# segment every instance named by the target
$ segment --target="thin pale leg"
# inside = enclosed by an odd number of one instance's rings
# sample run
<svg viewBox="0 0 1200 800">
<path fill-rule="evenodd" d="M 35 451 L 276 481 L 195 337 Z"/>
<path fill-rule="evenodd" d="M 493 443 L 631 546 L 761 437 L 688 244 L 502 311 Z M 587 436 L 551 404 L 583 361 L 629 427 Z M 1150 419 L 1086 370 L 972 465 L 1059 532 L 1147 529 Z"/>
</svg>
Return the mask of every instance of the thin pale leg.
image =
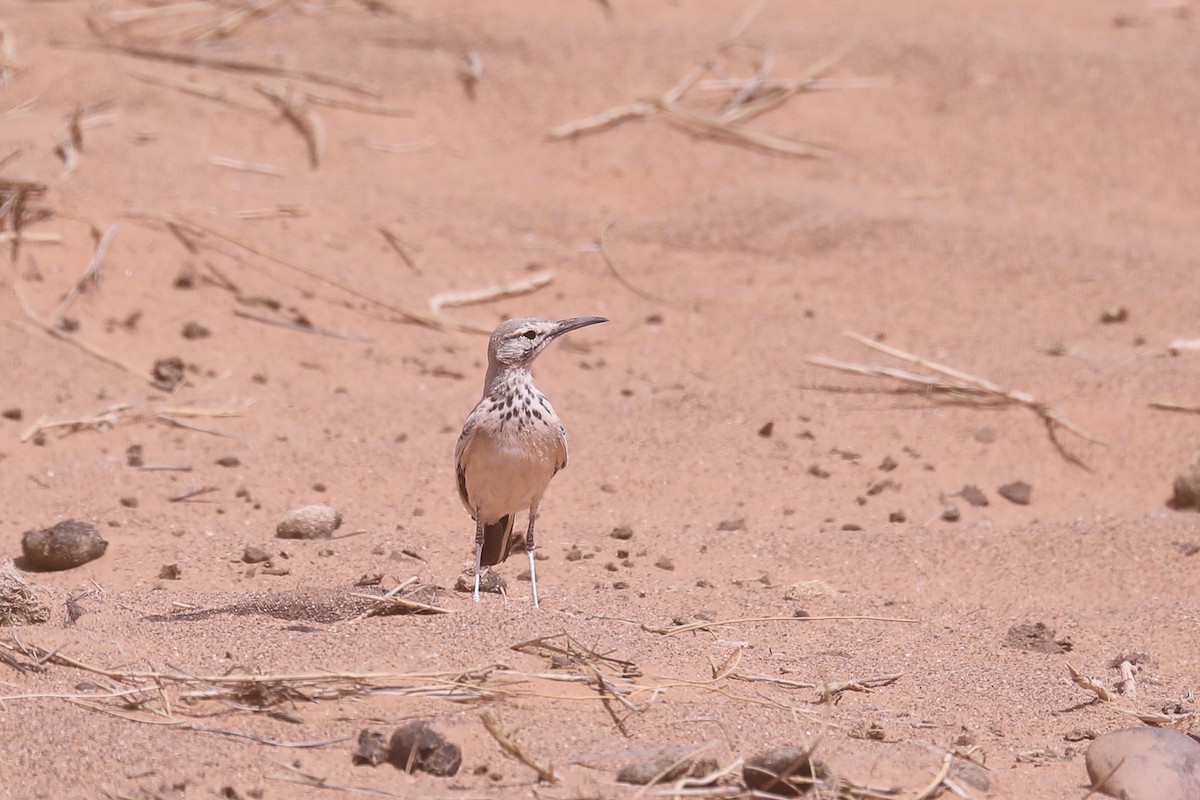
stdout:
<svg viewBox="0 0 1200 800">
<path fill-rule="evenodd" d="M 474 602 L 480 602 L 480 580 L 482 553 L 484 542 L 484 525 L 481 510 L 477 508 L 476 513 L 475 562 Z"/>
<path fill-rule="evenodd" d="M 537 514 L 537 504 L 536 502 L 530 507 L 528 526 L 525 541 L 525 547 L 529 562 L 530 575 L 532 591 L 533 603 L 535 608 L 539 608 L 539 601 L 536 578 L 534 551 L 535 547 L 534 538 L 535 522 Z"/>
</svg>

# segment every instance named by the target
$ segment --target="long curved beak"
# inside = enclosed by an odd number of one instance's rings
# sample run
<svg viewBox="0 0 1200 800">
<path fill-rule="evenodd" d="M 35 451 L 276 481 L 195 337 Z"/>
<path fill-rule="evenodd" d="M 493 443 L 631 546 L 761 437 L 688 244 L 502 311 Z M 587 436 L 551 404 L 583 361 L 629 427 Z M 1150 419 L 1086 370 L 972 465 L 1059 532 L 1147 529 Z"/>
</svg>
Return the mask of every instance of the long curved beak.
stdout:
<svg viewBox="0 0 1200 800">
<path fill-rule="evenodd" d="M 607 322 L 607 318 L 596 316 L 582 316 L 559 321 L 557 322 L 555 327 L 550 334 L 550 338 L 555 338 L 561 335 L 574 330 L 591 325 Z"/>
</svg>

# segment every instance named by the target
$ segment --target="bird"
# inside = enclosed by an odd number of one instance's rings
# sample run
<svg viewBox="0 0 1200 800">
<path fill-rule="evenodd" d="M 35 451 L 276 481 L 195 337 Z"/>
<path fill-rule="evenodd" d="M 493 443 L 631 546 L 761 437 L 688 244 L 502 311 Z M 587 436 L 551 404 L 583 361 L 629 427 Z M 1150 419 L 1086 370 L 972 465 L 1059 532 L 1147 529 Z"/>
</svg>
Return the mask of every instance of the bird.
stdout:
<svg viewBox="0 0 1200 800">
<path fill-rule="evenodd" d="M 558 337 L 586 326 L 607 322 L 603 316 L 582 316 L 557 321 L 537 318 L 514 318 L 501 323 L 491 335 L 488 347 L 488 364 L 482 398 L 467 417 L 456 446 L 455 457 L 458 494 L 475 522 L 474 601 L 480 602 L 480 569 L 504 562 L 522 541 L 513 537 L 515 517 L 519 512 L 528 511 L 527 529 L 523 543 L 529 562 L 533 606 L 539 607 L 534 558 L 535 526 L 540 502 L 552 478 L 568 463 L 568 449 L 565 428 L 548 400 L 534 384 L 530 365 Z"/>
</svg>

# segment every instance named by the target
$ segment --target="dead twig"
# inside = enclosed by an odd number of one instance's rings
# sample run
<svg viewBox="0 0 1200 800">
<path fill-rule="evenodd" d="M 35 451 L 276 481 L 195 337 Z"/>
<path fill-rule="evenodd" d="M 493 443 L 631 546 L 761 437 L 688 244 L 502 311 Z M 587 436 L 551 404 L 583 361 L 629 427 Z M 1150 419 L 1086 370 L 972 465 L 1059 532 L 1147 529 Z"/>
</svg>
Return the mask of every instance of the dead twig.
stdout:
<svg viewBox="0 0 1200 800">
<path fill-rule="evenodd" d="M 1080 466 L 1086 466 L 1076 457 L 1065 451 L 1055 437 L 1056 429 L 1061 428 L 1090 443 L 1107 444 L 1104 440 L 1082 429 L 1063 416 L 1060 411 L 1024 392 L 1005 389 L 990 381 L 881 343 L 856 333 L 846 332 L 847 337 L 869 348 L 935 373 L 933 377 L 890 368 L 849 363 L 822 356 L 810 356 L 805 360 L 813 365 L 849 373 L 873 377 L 887 377 L 932 393 L 948 394 L 958 400 L 996 407 L 1019 405 L 1035 413 L 1046 424 L 1052 442 L 1067 460 Z"/>
<path fill-rule="evenodd" d="M 1147 404 L 1153 408 L 1165 410 L 1189 413 L 1200 413 L 1200 403 L 1184 403 L 1178 402 L 1161 400 L 1163 401 L 1151 401 Z"/>
<path fill-rule="evenodd" d="M 440 293 L 430 298 L 429 303 L 432 314 L 439 315 L 443 307 L 458 307 L 485 303 L 532 293 L 550 283 L 554 277 L 553 273 L 546 272 L 532 275 L 527 277 L 474 290 Z"/>
<path fill-rule="evenodd" d="M 14 292 L 23 311 L 30 320 L 48 334 L 54 337 L 72 344 L 90 355 L 104 362 L 117 367 L 141 379 L 155 388 L 161 388 L 154 376 L 135 367 L 72 334 L 66 332 L 49 323 L 42 321 L 28 304 L 23 292 L 20 280 L 13 283 Z"/>
<path fill-rule="evenodd" d="M 92 258 L 84 272 L 68 292 L 51 318 L 51 324 L 57 324 L 71 305 L 87 284 L 99 285 L 99 271 L 108 247 L 116 233 L 117 228 L 115 224 L 109 226 L 99 238 Z"/>
<path fill-rule="evenodd" d="M 640 288 L 627 278 L 622 271 L 618 269 L 616 263 L 609 253 L 607 238 L 608 232 L 614 223 L 609 221 L 602 226 L 597 243 L 598 250 L 607 267 L 617 281 L 632 292 L 643 298 L 656 303 L 665 304 L 666 300 L 659 296 Z"/>
<path fill-rule="evenodd" d="M 242 309 L 234 308 L 233 312 L 236 316 L 304 333 L 359 342 L 371 342 L 370 337 L 321 327 L 313 325 L 307 318 L 301 315 L 296 319 L 281 318 Z"/>
<path fill-rule="evenodd" d="M 814 702 L 821 703 L 831 702 L 836 703 L 844 692 L 851 691 L 869 693 L 874 689 L 892 684 L 902 678 L 904 673 L 891 674 L 829 684 L 823 682 L 816 687 L 816 697 Z"/>
<path fill-rule="evenodd" d="M 375 87 L 362 83 L 303 69 L 291 68 L 240 60 L 216 58 L 168 51 L 141 45 L 106 44 L 97 45 L 102 49 L 133 57 L 183 65 L 227 71 L 253 73 L 331 86 L 355 93 L 377 98 L 381 96 L 381 92 Z"/>
<path fill-rule="evenodd" d="M 1112 694 L 1099 682 L 1078 672 L 1070 663 L 1066 663 L 1072 683 L 1092 693 L 1101 701 L 1109 701 L 1113 700 Z"/>
<path fill-rule="evenodd" d="M 544 767 L 538 764 L 512 739 L 511 734 L 506 733 L 501 729 L 499 720 L 491 709 L 484 709 L 479 716 L 486 730 L 497 742 L 503 751 L 518 761 L 536 772 L 538 777 L 538 781 L 552 784 L 557 782 L 552 765 Z"/>
<path fill-rule="evenodd" d="M 869 621 L 910 624 L 919 623 L 917 619 L 865 616 L 832 615 L 834 616 L 811 616 L 807 617 L 779 616 L 752 617 L 713 621 L 699 621 L 675 626 L 657 627 L 642 623 L 638 626 L 643 630 L 666 636 L 674 636 L 682 633 L 730 625 L 758 622 L 780 621 L 805 623 L 823 621 Z"/>
<path fill-rule="evenodd" d="M 44 432 L 58 428 L 68 428 L 64 435 L 91 428 L 101 429 L 113 427 L 118 423 L 121 413 L 133 407 L 131 403 L 122 402 L 108 405 L 91 413 L 75 418 L 54 420 L 43 417 L 38 420 L 21 434 L 20 441 L 25 442 Z"/>
<path fill-rule="evenodd" d="M 145 215 L 194 234 L 207 234 L 293 270 L 324 282 L 360 299 L 394 313 L 407 321 L 437 330 L 451 330 L 490 334 L 491 330 L 482 327 L 435 316 L 392 303 L 374 294 L 362 290 L 319 270 L 283 258 L 266 251 L 247 241 L 187 217 L 167 214 L 163 215 Z"/>
<path fill-rule="evenodd" d="M 319 167 L 325 146 L 325 132 L 323 123 L 318 115 L 312 110 L 304 96 L 297 96 L 291 89 L 284 91 L 258 82 L 254 88 L 272 103 L 280 112 L 303 136 L 308 148 L 311 168 L 315 169 Z"/>
<path fill-rule="evenodd" d="M 381 225 L 376 225 L 377 229 L 383 236 L 388 244 L 401 258 L 410 269 L 419 274 L 420 271 L 408 250 L 414 246 L 407 242 L 398 235 L 385 226 Z"/>
</svg>

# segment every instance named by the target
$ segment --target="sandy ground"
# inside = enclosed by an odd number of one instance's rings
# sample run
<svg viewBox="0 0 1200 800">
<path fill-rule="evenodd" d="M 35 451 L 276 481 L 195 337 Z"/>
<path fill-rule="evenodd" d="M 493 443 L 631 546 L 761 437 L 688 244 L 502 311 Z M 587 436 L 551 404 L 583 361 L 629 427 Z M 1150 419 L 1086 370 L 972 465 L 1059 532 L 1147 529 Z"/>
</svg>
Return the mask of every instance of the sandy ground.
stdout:
<svg viewBox="0 0 1200 800">
<path fill-rule="evenodd" d="M 1139 724 L 1131 712 L 1189 712 L 1200 681 L 1200 524 L 1196 513 L 1168 508 L 1172 481 L 1200 446 L 1200 415 L 1151 409 L 1150 400 L 1200 403 L 1200 352 L 1166 353 L 1170 342 L 1198 337 L 1200 44 L 1194 4 L 1134 1 L 765 3 L 705 2 L 289 2 L 199 4 L 8 0 L 3 5 L 0 179 L 36 183 L 0 283 L 0 406 L 0 557 L 20 558 L 22 532 L 72 518 L 92 523 L 110 543 L 104 557 L 65 572 L 24 572 L 53 610 L 48 623 L 0 631 L 0 798 L 634 797 L 614 776 L 619 765 L 673 746 L 729 765 L 779 744 L 813 745 L 834 773 L 911 798 L 930 785 L 949 751 L 986 766 L 986 782 L 955 783 L 976 798 L 1081 798 L 1087 735 Z M 534 293 L 441 312 L 444 319 L 487 330 L 508 316 L 604 315 L 612 320 L 553 345 L 536 372 L 570 431 L 571 465 L 553 481 L 540 515 L 539 610 L 532 609 L 522 557 L 500 567 L 510 590 L 476 605 L 452 587 L 471 554 L 472 523 L 455 496 L 452 452 L 463 420 L 478 398 L 486 359 L 483 335 L 414 323 L 433 297 L 547 274 L 554 280 Z M 710 67 L 680 104 L 713 119 L 732 95 L 703 81 L 751 77 L 765 60 L 772 80 L 798 80 L 835 52 L 822 83 L 722 135 L 644 104 L 644 116 L 566 141 L 547 138 L 552 128 L 666 92 L 699 63 Z M 1029 394 L 1100 444 L 1019 406 L 993 407 L 811 365 L 809 355 L 921 371 L 843 336 L 850 331 Z M 359 730 L 389 731 L 420 717 L 462 748 L 462 770 L 439 778 L 351 763 Z M 382 590 L 415 577 L 426 600 L 453 613 L 359 618 L 359 578 L 380 575 Z M 333 541 L 279 541 L 274 526 L 291 507 L 332 503 L 346 520 Z M 1070 682 L 1067 663 L 1113 689 L 1123 657 L 1136 663 L 1136 692 L 1103 704 Z M 110 229 L 98 275 L 65 309 L 72 340 L 45 331 Z M 1010 629 L 1042 622 L 1070 650 L 1044 653 L 1010 646 Z M 558 780 L 551 784 L 501 750 L 480 712 Z M 177 357 L 187 380 L 170 392 L 149 385 L 155 363 Z M 763 149 L 764 137 L 828 147 L 825 158 L 798 158 Z M 37 423 L 107 414 L 104 421 L 28 434 Z M 899 675 L 868 692 L 813 687 Z M 997 490 L 1018 480 L 1032 487 L 1028 504 L 1006 501 Z M 270 567 L 243 562 L 246 545 L 269 551 Z M 788 595 L 798 581 L 823 581 L 829 591 Z M 968 484 L 983 491 L 986 507 L 955 494 Z M 710 795 L 736 792 L 738 769 Z"/>
</svg>

